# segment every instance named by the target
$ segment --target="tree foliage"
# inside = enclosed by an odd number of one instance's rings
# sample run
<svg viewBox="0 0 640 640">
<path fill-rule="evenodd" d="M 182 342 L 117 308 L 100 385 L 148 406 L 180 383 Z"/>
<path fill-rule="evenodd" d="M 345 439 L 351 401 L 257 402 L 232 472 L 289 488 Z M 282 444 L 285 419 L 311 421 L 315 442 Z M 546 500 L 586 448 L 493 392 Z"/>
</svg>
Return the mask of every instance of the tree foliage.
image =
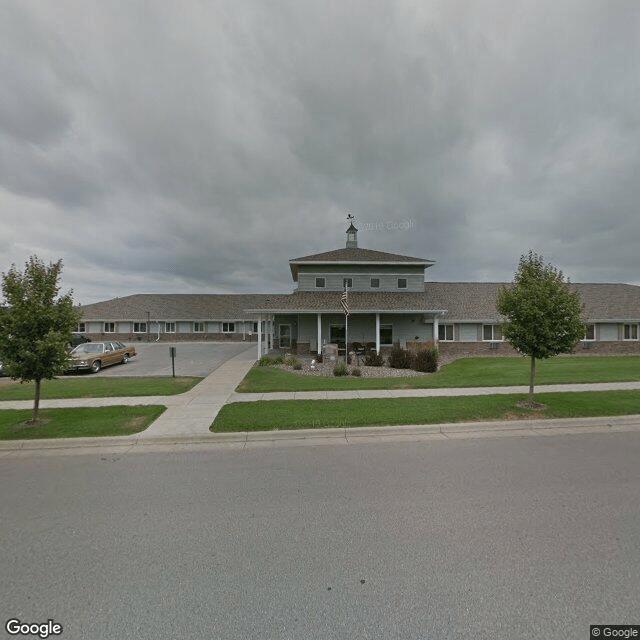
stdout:
<svg viewBox="0 0 640 640">
<path fill-rule="evenodd" d="M 542 256 L 530 251 L 527 256 L 522 255 L 512 286 L 501 289 L 498 296 L 497 309 L 507 320 L 502 326 L 503 336 L 517 351 L 531 358 L 531 372 L 529 401 L 533 401 L 533 390 L 535 379 L 535 361 L 571 351 L 579 340 L 584 336 L 585 326 L 582 320 L 582 307 L 578 292 L 571 291 L 569 282 L 564 280 L 563 273 L 550 264 L 545 264 Z"/>
<path fill-rule="evenodd" d="M 24 272 L 20 272 L 13 264 L 7 274 L 2 273 L 2 287 L 4 303 L 0 310 L 0 355 L 6 372 L 10 377 L 26 382 L 35 381 L 34 409 L 32 422 L 37 422 L 40 394 L 40 384 L 43 379 L 50 379 L 64 371 L 68 356 L 67 346 L 70 342 L 72 330 L 79 320 L 79 315 L 73 308 L 71 293 L 59 297 L 59 281 L 62 268 L 62 260 L 46 265 L 33 255 L 26 263 Z"/>
</svg>

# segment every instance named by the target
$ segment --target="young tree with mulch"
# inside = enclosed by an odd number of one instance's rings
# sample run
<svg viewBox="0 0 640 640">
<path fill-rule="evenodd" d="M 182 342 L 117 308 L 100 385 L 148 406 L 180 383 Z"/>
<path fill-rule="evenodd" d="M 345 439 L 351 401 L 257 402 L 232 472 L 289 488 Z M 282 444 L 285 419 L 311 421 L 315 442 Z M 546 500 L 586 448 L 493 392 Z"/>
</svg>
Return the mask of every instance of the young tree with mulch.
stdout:
<svg viewBox="0 0 640 640">
<path fill-rule="evenodd" d="M 2 273 L 2 288 L 4 302 L 0 309 L 0 358 L 3 362 L 5 371 L 12 379 L 24 382 L 35 381 L 35 394 L 32 418 L 29 424 L 38 424 L 41 383 L 42 379 L 51 379 L 65 370 L 68 357 L 67 347 L 70 342 L 72 330 L 79 320 L 79 315 L 73 308 L 71 293 L 59 297 L 59 281 L 62 268 L 62 260 L 46 265 L 35 255 L 26 262 L 24 273 L 18 271 L 13 264 L 8 273 Z"/>
<path fill-rule="evenodd" d="M 578 293 L 571 291 L 569 282 L 564 280 L 563 273 L 550 264 L 545 264 L 541 256 L 531 251 L 526 255 L 521 256 L 518 269 L 512 286 L 502 288 L 498 294 L 497 309 L 507 320 L 502 326 L 503 336 L 516 350 L 531 359 L 528 405 L 534 408 L 534 389 L 536 369 L 536 360 L 549 358 L 558 354 L 571 352 L 579 340 L 584 336 L 585 328 L 582 318 L 582 305 Z"/>
</svg>

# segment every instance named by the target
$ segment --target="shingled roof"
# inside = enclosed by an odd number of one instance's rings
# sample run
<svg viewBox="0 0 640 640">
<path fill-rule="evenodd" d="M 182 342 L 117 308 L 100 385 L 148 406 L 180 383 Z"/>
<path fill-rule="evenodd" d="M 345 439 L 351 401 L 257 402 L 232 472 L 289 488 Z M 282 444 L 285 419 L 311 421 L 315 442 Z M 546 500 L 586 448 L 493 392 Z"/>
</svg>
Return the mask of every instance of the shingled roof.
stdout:
<svg viewBox="0 0 640 640">
<path fill-rule="evenodd" d="M 297 281 L 298 275 L 298 266 L 301 264 L 344 264 L 357 263 L 361 264 L 412 265 L 419 266 L 426 268 L 434 264 L 434 261 L 425 259 L 361 248 L 342 248 L 326 252 L 296 258 L 289 260 L 290 267 L 294 281 Z"/>
<path fill-rule="evenodd" d="M 342 313 L 340 302 L 341 292 L 316 292 L 296 291 L 289 294 L 138 294 L 92 304 L 81 307 L 84 320 L 145 320 L 148 316 L 153 320 L 240 320 L 256 313 Z M 351 313 L 423 313 L 442 312 L 442 322 L 500 322 L 496 304 L 499 290 L 511 283 L 427 282 L 423 292 L 349 292 L 349 305 Z M 584 319 L 595 322 L 640 322 L 640 286 L 626 284 L 587 283 L 569 285 L 579 293 L 584 307 Z"/>
</svg>

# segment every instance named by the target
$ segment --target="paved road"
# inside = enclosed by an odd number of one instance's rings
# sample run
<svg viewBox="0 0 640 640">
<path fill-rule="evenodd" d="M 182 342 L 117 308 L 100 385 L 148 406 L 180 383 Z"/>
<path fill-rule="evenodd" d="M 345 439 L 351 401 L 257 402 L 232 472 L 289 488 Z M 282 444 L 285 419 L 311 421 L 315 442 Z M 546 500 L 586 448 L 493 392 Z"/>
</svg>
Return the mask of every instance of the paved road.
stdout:
<svg viewBox="0 0 640 640">
<path fill-rule="evenodd" d="M 53 618 L 64 626 L 63 639 L 181 638 L 198 639 L 450 639 L 588 639 L 590 623 L 639 623 L 640 563 L 640 436 L 637 432 L 534 438 L 270 448 L 261 450 L 34 456 L 0 460 L 0 537 L 0 617 L 36 621 Z"/>
<path fill-rule="evenodd" d="M 136 348 L 138 355 L 125 365 L 116 365 L 106 368 L 97 374 L 82 374 L 82 375 L 113 376 L 147 376 L 151 375 L 172 376 L 172 364 L 170 354 L 170 346 L 176 347 L 175 370 L 176 376 L 206 376 L 220 366 L 223 362 L 247 349 L 250 345 L 246 342 L 214 343 L 198 342 L 200 343 L 133 343 Z"/>
</svg>

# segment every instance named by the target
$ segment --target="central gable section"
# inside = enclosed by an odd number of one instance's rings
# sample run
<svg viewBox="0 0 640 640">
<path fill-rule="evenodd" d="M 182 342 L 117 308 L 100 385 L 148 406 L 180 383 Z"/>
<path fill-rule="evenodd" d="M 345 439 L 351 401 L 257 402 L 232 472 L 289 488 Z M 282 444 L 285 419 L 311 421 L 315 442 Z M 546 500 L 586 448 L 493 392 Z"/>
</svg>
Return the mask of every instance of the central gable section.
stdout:
<svg viewBox="0 0 640 640">
<path fill-rule="evenodd" d="M 293 280 L 298 283 L 298 291 L 343 291 L 345 287 L 352 291 L 373 292 L 419 292 L 424 290 L 424 270 L 435 262 L 429 260 L 372 250 L 350 247 L 293 259 L 289 261 Z"/>
</svg>

